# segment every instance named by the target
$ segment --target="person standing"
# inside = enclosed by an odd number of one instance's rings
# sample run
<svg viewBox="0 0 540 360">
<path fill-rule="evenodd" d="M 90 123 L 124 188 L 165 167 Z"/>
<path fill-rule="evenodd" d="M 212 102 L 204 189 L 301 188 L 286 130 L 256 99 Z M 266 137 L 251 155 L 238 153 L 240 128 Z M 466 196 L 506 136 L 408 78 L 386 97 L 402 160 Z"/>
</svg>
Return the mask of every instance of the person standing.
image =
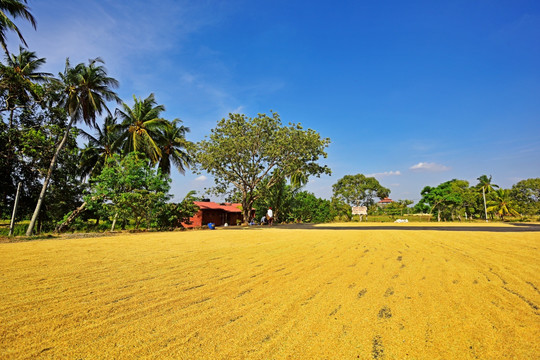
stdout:
<svg viewBox="0 0 540 360">
<path fill-rule="evenodd" d="M 270 207 L 267 212 L 267 216 L 268 224 L 271 226 L 273 223 L 273 212 L 271 207 Z"/>
</svg>

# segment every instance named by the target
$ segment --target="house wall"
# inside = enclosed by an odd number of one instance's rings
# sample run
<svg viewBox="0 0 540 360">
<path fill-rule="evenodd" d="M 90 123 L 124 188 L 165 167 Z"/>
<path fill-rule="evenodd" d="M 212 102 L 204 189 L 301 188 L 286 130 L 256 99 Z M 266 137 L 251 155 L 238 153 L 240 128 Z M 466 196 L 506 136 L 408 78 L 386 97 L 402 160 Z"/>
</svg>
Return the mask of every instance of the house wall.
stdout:
<svg viewBox="0 0 540 360">
<path fill-rule="evenodd" d="M 213 223 L 217 226 L 222 226 L 225 222 L 224 217 L 225 219 L 225 213 L 223 210 L 205 209 L 206 210 L 201 210 L 203 211 L 202 220 L 202 225 L 205 225 L 209 223 Z"/>
<path fill-rule="evenodd" d="M 211 222 L 218 226 L 223 226 L 226 222 L 229 225 L 237 225 L 238 220 L 242 223 L 243 217 L 241 212 L 227 212 L 223 210 L 219 209 L 200 209 L 194 216 L 190 218 L 190 224 L 181 223 L 186 228 L 201 227 L 206 225 Z M 254 215 L 256 211 L 252 210 L 252 215 Z"/>
</svg>

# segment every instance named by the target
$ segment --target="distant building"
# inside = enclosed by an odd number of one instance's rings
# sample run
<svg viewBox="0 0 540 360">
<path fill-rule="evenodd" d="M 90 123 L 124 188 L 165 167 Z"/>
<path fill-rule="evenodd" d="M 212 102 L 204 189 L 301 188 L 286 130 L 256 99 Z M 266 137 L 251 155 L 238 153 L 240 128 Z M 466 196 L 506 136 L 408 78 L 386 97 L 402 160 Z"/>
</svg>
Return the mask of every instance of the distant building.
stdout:
<svg viewBox="0 0 540 360">
<path fill-rule="evenodd" d="M 201 227 L 209 223 L 213 223 L 217 226 L 221 226 L 227 223 L 229 225 L 235 225 L 239 222 L 243 221 L 241 206 L 239 203 L 217 203 L 204 200 L 206 201 L 195 201 L 194 203 L 199 207 L 199 211 L 194 216 L 190 218 L 190 224 L 182 223 L 183 226 L 187 228 Z M 252 209 L 251 217 L 255 216 L 255 209 Z"/>
<path fill-rule="evenodd" d="M 384 198 L 377 203 L 378 206 L 382 207 L 394 202 L 393 200 L 387 197 L 385 198 Z"/>
</svg>

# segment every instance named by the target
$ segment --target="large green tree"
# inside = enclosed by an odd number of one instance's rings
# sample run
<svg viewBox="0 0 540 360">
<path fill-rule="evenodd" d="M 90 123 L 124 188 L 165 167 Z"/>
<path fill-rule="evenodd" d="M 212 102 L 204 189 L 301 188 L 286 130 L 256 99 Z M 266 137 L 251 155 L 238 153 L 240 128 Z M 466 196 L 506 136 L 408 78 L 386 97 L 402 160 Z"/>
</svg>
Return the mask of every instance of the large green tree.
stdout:
<svg viewBox="0 0 540 360">
<path fill-rule="evenodd" d="M 24 143 L 29 135 L 38 133 L 45 134 L 49 131 L 40 131 L 45 124 L 40 120 L 45 113 L 43 108 L 37 105 L 37 102 L 43 99 L 44 85 L 50 74 L 40 72 L 39 68 L 44 64 L 45 59 L 37 57 L 35 53 L 20 48 L 20 53 L 16 55 L 8 55 L 0 65 L 0 116 L 2 120 L 0 127 L 0 144 L 0 207 L 7 205 L 7 200 L 15 191 L 18 182 L 23 180 L 23 193 L 20 205 L 25 208 L 29 188 L 33 189 L 34 177 L 35 171 L 30 170 L 28 157 L 23 157 L 21 147 L 28 149 L 34 147 L 32 143 Z M 54 117 L 52 109 L 48 114 Z M 51 123 L 55 123 L 54 119 L 51 118 Z M 26 174 L 23 179 L 22 172 Z"/>
<path fill-rule="evenodd" d="M 429 213 L 431 214 L 435 211 L 437 211 L 437 217 L 439 222 L 443 219 L 453 220 L 456 216 L 460 218 L 460 212 L 466 204 L 465 200 L 469 185 L 468 181 L 462 180 L 454 179 L 449 181 L 442 183 L 435 187 L 426 186 L 421 192 L 422 197 L 418 204 L 425 204 L 429 205 Z"/>
<path fill-rule="evenodd" d="M 142 222 L 146 222 L 147 227 L 151 226 L 152 220 L 169 198 L 170 179 L 162 175 L 160 171 L 152 168 L 145 159 L 132 152 L 121 159 L 117 154 L 107 160 L 107 164 L 99 175 L 92 181 L 90 194 L 85 197 L 85 201 L 92 207 L 105 206 L 108 210 L 109 215 L 135 219 L 135 228 L 138 229 Z"/>
<path fill-rule="evenodd" d="M 346 175 L 340 179 L 332 186 L 333 190 L 333 197 L 340 199 L 344 201 L 351 206 L 358 206 L 362 205 L 369 206 L 373 204 L 375 196 L 382 199 L 386 197 L 390 194 L 390 190 L 384 187 L 373 177 L 367 177 L 362 174 L 357 174 L 355 175 Z"/>
<path fill-rule="evenodd" d="M 329 138 L 321 138 L 320 134 L 311 129 L 304 130 L 300 124 L 282 125 L 279 115 L 272 111 L 270 115 L 260 114 L 252 118 L 242 114 L 229 114 L 229 117 L 221 120 L 206 139 L 197 143 L 197 150 L 196 161 L 199 169 L 205 171 L 213 176 L 216 184 L 214 188 L 215 192 L 222 193 L 230 192 L 232 187 L 241 193 L 244 222 L 248 222 L 251 208 L 255 200 L 261 196 L 263 187 L 270 188 L 284 179 L 298 178 L 299 171 L 306 176 L 315 175 L 330 174 L 330 168 L 319 164 L 319 159 L 327 156 L 325 149 L 330 143 Z"/>
<path fill-rule="evenodd" d="M 3 133 L 7 126 L 4 122 L 0 128 L 0 207 L 5 208 L 6 204 L 11 209 L 18 182 L 22 184 L 17 214 L 24 218 L 29 218 L 35 209 L 36 201 L 42 187 L 42 180 L 48 169 L 56 148 L 56 139 L 61 138 L 65 131 L 67 119 L 63 110 L 53 107 L 42 109 L 38 106 L 33 105 L 25 108 L 13 118 L 15 126 Z M 44 211 L 41 211 L 37 221 L 38 228 L 51 229 L 51 224 L 61 219 L 65 213 L 77 203 L 82 193 L 81 183 L 79 179 L 78 162 L 79 151 L 76 140 L 77 130 L 72 127 L 63 150 L 57 158 L 57 170 L 52 174 L 44 205 Z M 1 141 L 10 134 L 10 138 L 7 142 Z"/>
<path fill-rule="evenodd" d="M 9 56 L 6 40 L 7 31 L 12 31 L 16 33 L 23 44 L 27 47 L 27 44 L 19 29 L 10 17 L 15 18 L 23 18 L 30 22 L 30 23 L 36 30 L 36 21 L 34 17 L 30 12 L 26 0 L 18 1 L 20 0 L 0 0 L 0 43 L 6 54 Z"/>
<path fill-rule="evenodd" d="M 523 214 L 534 215 L 540 215 L 540 178 L 529 178 L 531 179 L 522 180 L 512 186 L 512 196 L 516 204 L 519 209 Z"/>
<path fill-rule="evenodd" d="M 60 79 L 54 82 L 56 92 L 59 97 L 59 103 L 69 117 L 69 122 L 65 130 L 64 135 L 58 144 L 45 177 L 42 188 L 36 206 L 26 233 L 27 236 L 31 236 L 43 202 L 49 182 L 56 164 L 59 155 L 67 140 L 70 131 L 73 125 L 82 120 L 89 126 L 95 126 L 96 116 L 108 110 L 106 103 L 109 101 L 115 101 L 119 103 L 120 99 L 112 89 L 118 87 L 118 81 L 108 76 L 101 59 L 97 58 L 93 60 L 90 60 L 88 65 L 81 63 L 72 67 L 67 59 L 64 72 L 59 74 Z"/>
<path fill-rule="evenodd" d="M 317 198 L 314 194 L 307 191 L 302 191 L 295 194 L 292 200 L 292 203 L 289 210 L 285 215 L 285 219 L 288 221 L 307 223 L 323 223 L 332 220 L 331 206 L 331 202 L 325 199 Z"/>
</svg>

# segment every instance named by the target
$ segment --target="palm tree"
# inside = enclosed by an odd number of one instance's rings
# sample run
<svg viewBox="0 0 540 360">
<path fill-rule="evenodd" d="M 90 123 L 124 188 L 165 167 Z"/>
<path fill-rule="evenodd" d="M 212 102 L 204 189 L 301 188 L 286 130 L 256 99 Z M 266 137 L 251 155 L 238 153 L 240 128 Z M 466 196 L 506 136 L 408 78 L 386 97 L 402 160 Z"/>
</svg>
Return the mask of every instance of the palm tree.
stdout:
<svg viewBox="0 0 540 360">
<path fill-rule="evenodd" d="M 117 125 L 116 120 L 112 115 L 108 115 L 104 120 L 104 123 L 102 127 L 96 126 L 97 133 L 95 137 L 82 130 L 80 131 L 81 135 L 89 141 L 82 150 L 81 153 L 81 174 L 83 178 L 87 176 L 89 177 L 100 173 L 109 158 L 113 157 L 113 154 L 118 153 L 119 147 L 118 141 L 121 135 L 115 127 Z"/>
<path fill-rule="evenodd" d="M 165 126 L 158 141 L 158 143 L 161 150 L 161 155 L 158 166 L 162 173 L 169 175 L 171 168 L 171 161 L 173 163 L 180 173 L 184 174 L 186 168 L 187 168 L 191 165 L 192 161 L 189 151 L 192 143 L 185 139 L 185 134 L 191 130 L 183 125 L 179 126 L 177 125 L 182 122 L 180 119 L 174 119 L 169 126 Z"/>
<path fill-rule="evenodd" d="M 493 212 L 500 216 L 501 220 L 504 220 L 504 216 L 511 215 L 520 216 L 520 214 L 513 208 L 513 204 L 510 190 L 500 189 L 493 192 L 494 196 L 494 200 L 491 200 L 487 203 L 491 206 L 489 206 L 486 211 L 489 212 Z"/>
<path fill-rule="evenodd" d="M 123 110 L 117 109 L 115 114 L 122 122 L 116 127 L 123 133 L 121 139 L 124 143 L 124 151 L 127 153 L 134 151 L 142 153 L 146 155 L 152 164 L 156 164 L 162 156 L 162 152 L 158 144 L 162 136 L 162 133 L 169 124 L 167 120 L 160 118 L 160 113 L 166 109 L 163 105 L 158 105 L 155 99 L 154 94 L 150 94 L 145 100 L 137 99 L 134 95 L 134 105 L 131 107 L 125 103 L 122 103 Z"/>
<path fill-rule="evenodd" d="M 14 112 L 17 108 L 26 106 L 31 99 L 39 100 L 40 96 L 37 84 L 43 83 L 49 80 L 53 74 L 37 71 L 41 66 L 45 64 L 45 58 L 38 58 L 35 52 L 32 52 L 20 47 L 18 56 L 12 55 L 6 56 L 6 65 L 0 63 L 0 88 L 6 91 L 5 106 L 0 111 L 10 111 L 10 128 L 12 127 Z"/>
<path fill-rule="evenodd" d="M 28 46 L 24 38 L 18 28 L 8 16 L 8 14 L 14 18 L 21 17 L 29 21 L 36 30 L 36 21 L 26 4 L 26 0 L 19 1 L 17 0 L 0 0 L 0 42 L 6 54 L 9 56 L 9 52 L 7 48 L 6 39 L 6 32 L 9 30 L 16 32 L 21 42 L 26 46 Z"/>
<path fill-rule="evenodd" d="M 110 113 L 106 105 L 106 101 L 113 101 L 120 102 L 119 96 L 111 89 L 118 87 L 118 81 L 112 78 L 107 76 L 107 70 L 99 63 L 104 63 L 99 57 L 93 60 L 90 60 L 88 65 L 81 63 L 74 67 L 70 67 L 69 58 L 66 62 L 64 73 L 59 73 L 60 79 L 54 82 L 63 98 L 60 103 L 70 118 L 62 139 L 58 145 L 52 160 L 41 190 L 35 210 L 26 233 L 27 237 L 32 234 L 49 182 L 59 154 L 65 144 L 72 126 L 82 119 L 88 126 L 95 126 L 96 114 L 101 115 L 105 110 Z"/>
<path fill-rule="evenodd" d="M 498 185 L 494 184 L 491 183 L 492 179 L 492 177 L 490 174 L 489 178 L 485 175 L 483 175 L 478 178 L 479 182 L 476 187 L 479 189 L 481 188 L 482 190 L 484 204 L 485 212 L 485 216 L 486 222 L 488 222 L 487 213 L 486 197 L 485 194 L 490 192 L 499 187 Z"/>
<path fill-rule="evenodd" d="M 118 141 L 121 135 L 115 127 L 117 125 L 116 120 L 112 115 L 105 116 L 103 127 L 96 126 L 97 136 L 95 137 L 89 134 L 85 130 L 80 130 L 80 134 L 89 141 L 81 151 L 80 158 L 80 163 L 81 179 L 89 178 L 100 173 L 111 157 L 119 151 L 119 146 Z M 55 228 L 55 233 L 60 233 L 68 229 L 75 219 L 86 210 L 88 204 L 85 200 L 81 205 L 74 210 L 66 219 Z M 100 222 L 98 216 L 96 225 Z"/>
</svg>

